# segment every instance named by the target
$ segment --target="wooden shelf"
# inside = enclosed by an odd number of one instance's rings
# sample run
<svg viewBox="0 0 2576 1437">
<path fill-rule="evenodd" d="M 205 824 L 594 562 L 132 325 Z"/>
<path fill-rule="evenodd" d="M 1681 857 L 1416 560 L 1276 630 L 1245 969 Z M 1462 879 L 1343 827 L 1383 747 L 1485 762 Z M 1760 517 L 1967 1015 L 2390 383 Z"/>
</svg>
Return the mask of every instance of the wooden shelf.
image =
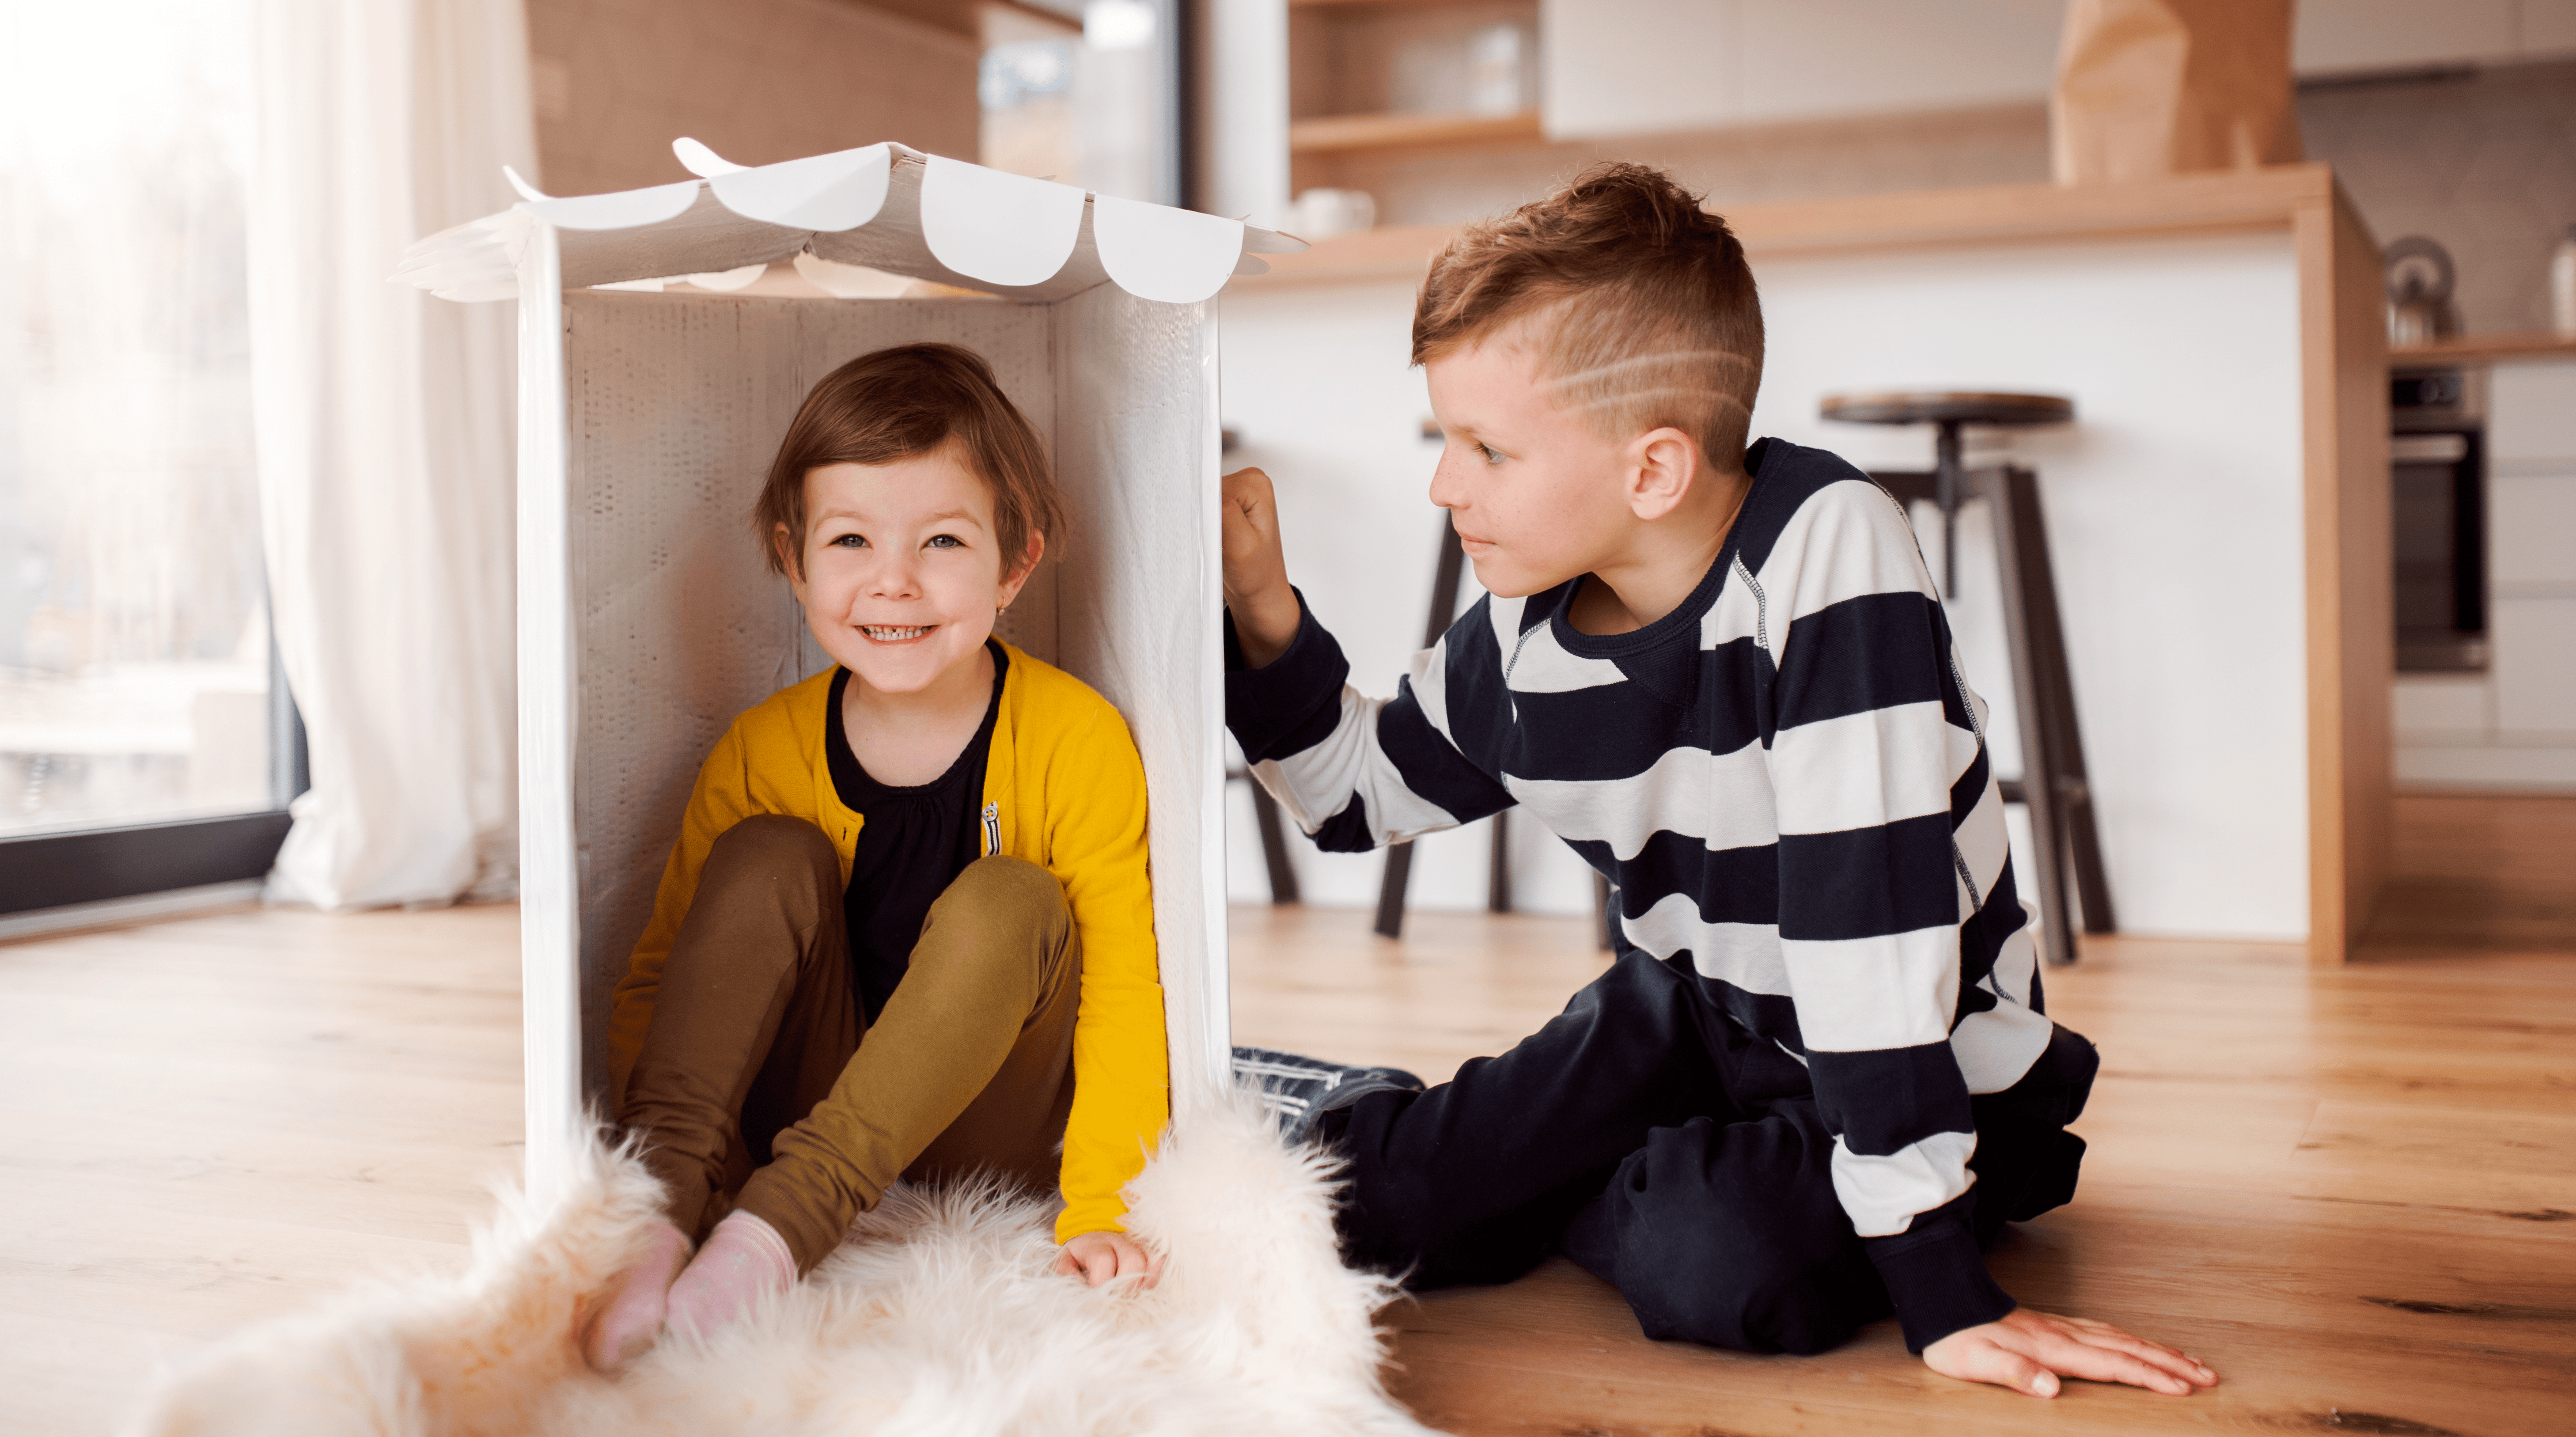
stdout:
<svg viewBox="0 0 2576 1437">
<path fill-rule="evenodd" d="M 2462 336 L 2437 341 L 2431 344 L 2392 349 L 2388 354 L 2391 364 L 2473 364 L 2536 359 L 2576 359 L 2576 339 L 2543 332 Z"/>
<path fill-rule="evenodd" d="M 1346 10 L 1370 7 L 1393 9 L 1416 9 L 1451 8 L 1472 4 L 1493 4 L 1496 0 L 1286 0 L 1289 9 L 1313 9 Z"/>
<path fill-rule="evenodd" d="M 2300 214 L 2328 212 L 2335 192 L 2328 167 L 2310 164 L 2243 172 L 2216 172 L 2113 185 L 2062 186 L 2050 184 L 1967 188 L 1730 206 L 1723 214 L 1755 260 L 1802 255 L 2191 234 L 2290 230 Z M 1305 253 L 1268 256 L 1271 272 L 1234 281 L 1237 287 L 1256 288 L 1303 283 L 1418 280 L 1430 258 L 1457 233 L 1454 226 L 1387 227 L 1321 241 Z"/>
<path fill-rule="evenodd" d="M 1293 121 L 1290 127 L 1290 150 L 1297 154 L 1340 153 L 1473 144 L 1535 142 L 1542 138 L 1538 112 L 1534 110 L 1506 116 L 1395 114 L 1338 115 Z"/>
</svg>

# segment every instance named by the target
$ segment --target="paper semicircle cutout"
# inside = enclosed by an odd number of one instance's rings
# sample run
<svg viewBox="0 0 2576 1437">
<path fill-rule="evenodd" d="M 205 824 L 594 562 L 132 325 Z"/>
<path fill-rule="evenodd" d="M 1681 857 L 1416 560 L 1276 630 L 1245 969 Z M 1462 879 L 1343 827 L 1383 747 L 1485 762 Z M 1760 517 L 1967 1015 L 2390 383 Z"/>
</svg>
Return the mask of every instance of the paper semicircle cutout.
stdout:
<svg viewBox="0 0 2576 1437">
<path fill-rule="evenodd" d="M 719 201 L 745 218 L 795 229 L 838 232 L 859 228 L 876 218 L 884 204 L 890 183 L 892 147 L 883 143 L 753 168 L 740 168 L 711 177 L 708 183 Z"/>
<path fill-rule="evenodd" d="M 526 208 L 540 219 L 563 229 L 592 231 L 642 228 L 676 218 L 692 207 L 705 182 L 692 180 L 634 190 L 526 202 Z"/>
<path fill-rule="evenodd" d="M 712 180 L 722 175 L 743 171 L 749 167 L 724 159 L 703 143 L 691 137 L 685 136 L 673 139 L 671 147 L 675 157 L 684 168 L 700 178 Z"/>
<path fill-rule="evenodd" d="M 1042 284 L 1059 273 L 1076 248 L 1085 212 L 1086 191 L 1071 186 L 1014 175 L 933 155 L 927 157 L 919 195 L 922 236 L 934 259 L 957 274 L 998 286 L 1025 287 Z"/>
<path fill-rule="evenodd" d="M 1213 296 L 1231 276 L 1242 253 L 1245 227 L 1241 221 L 1106 195 L 1094 195 L 1091 205 L 1093 235 L 1102 266 L 1112 281 L 1139 298 L 1174 304 L 1194 304 Z"/>
</svg>

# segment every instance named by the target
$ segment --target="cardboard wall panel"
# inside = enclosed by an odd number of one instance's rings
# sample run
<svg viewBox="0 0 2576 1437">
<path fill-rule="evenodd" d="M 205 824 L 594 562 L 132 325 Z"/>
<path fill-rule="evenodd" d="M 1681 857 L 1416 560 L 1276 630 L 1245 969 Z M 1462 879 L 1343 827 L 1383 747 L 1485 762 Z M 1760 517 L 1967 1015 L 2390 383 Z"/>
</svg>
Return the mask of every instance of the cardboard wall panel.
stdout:
<svg viewBox="0 0 2576 1437">
<path fill-rule="evenodd" d="M 608 1000 L 644 925 L 696 770 L 736 714 L 830 663 L 810 636 L 785 581 L 767 572 L 748 519 L 762 479 L 796 407 L 813 384 L 838 364 L 881 346 L 927 340 L 957 343 L 981 353 L 1043 436 L 1054 430 L 1056 394 L 1046 306 L 968 300 L 814 301 L 574 291 L 565 296 L 572 586 L 577 688 L 574 795 L 580 887 L 582 1072 L 590 1093 L 603 1091 Z M 1055 646 L 1042 591 L 1003 635 L 1044 658 Z"/>
</svg>

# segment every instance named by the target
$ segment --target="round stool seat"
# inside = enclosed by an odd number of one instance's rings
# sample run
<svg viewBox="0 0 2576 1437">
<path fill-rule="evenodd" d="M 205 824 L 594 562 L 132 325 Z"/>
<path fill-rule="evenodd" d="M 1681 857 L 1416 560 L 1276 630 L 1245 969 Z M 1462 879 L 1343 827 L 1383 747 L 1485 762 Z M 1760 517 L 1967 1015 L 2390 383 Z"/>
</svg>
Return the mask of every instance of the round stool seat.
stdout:
<svg viewBox="0 0 2576 1437">
<path fill-rule="evenodd" d="M 1848 422 L 1899 425 L 1928 422 L 1998 426 L 2029 426 L 2070 422 L 2075 414 L 2072 400 L 2052 395 L 1976 392 L 1934 392 L 1927 391 L 1828 395 L 1819 406 L 1823 418 Z"/>
</svg>

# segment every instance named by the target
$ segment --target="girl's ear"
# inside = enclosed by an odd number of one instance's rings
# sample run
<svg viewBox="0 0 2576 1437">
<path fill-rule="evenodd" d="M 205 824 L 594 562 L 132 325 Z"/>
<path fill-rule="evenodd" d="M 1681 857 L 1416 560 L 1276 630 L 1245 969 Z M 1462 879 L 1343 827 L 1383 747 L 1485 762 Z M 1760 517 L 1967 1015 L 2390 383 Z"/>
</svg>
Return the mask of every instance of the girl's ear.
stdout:
<svg viewBox="0 0 2576 1437">
<path fill-rule="evenodd" d="M 792 584 L 800 584 L 803 578 L 800 552 L 794 543 L 788 526 L 782 522 L 774 526 L 772 542 L 781 564 Z"/>
<path fill-rule="evenodd" d="M 1032 530 L 1024 558 L 1014 571 L 1004 576 L 997 595 L 997 607 L 1006 608 L 1013 602 L 1042 559 L 1045 548 L 1044 533 Z"/>
</svg>

